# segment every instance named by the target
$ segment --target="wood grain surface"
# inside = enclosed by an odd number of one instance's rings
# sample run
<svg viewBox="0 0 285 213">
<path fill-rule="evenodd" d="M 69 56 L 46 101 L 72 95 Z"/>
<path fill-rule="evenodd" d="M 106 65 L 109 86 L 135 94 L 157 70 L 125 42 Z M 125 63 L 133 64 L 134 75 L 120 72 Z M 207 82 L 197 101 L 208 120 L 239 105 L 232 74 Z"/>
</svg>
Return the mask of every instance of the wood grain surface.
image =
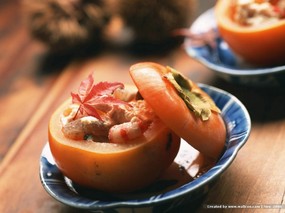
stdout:
<svg viewBox="0 0 285 213">
<path fill-rule="evenodd" d="M 217 211 L 207 208 L 211 205 L 243 205 L 247 206 L 260 205 L 273 205 L 282 204 L 284 208 L 252 209 L 218 209 L 224 212 L 285 212 L 285 171 L 284 167 L 285 157 L 285 88 L 256 88 L 230 84 L 218 78 L 207 68 L 190 58 L 180 46 L 162 54 L 148 55 L 136 55 L 130 52 L 108 47 L 104 48 L 98 52 L 90 54 L 86 57 L 68 57 L 64 55 L 51 54 L 45 46 L 32 38 L 29 34 L 22 15 L 20 1 L 14 0 L 5 0 L 0 2 L 0 143 L 0 213 L 48 213 L 53 212 L 57 213 L 78 212 L 78 210 L 64 205 L 55 200 L 48 195 L 42 186 L 39 177 L 39 160 L 42 149 L 47 140 L 47 125 L 51 114 L 60 103 L 69 96 L 71 91 L 75 91 L 81 80 L 93 71 L 96 81 L 120 81 L 126 83 L 132 83 L 127 71 L 130 65 L 139 61 L 153 61 L 174 67 L 195 81 L 213 85 L 231 93 L 240 99 L 248 109 L 252 120 L 252 131 L 247 143 L 241 150 L 237 157 L 227 170 L 217 181 L 206 197 L 197 204 L 196 212 Z M 184 207 L 180 212 L 190 212 L 195 210 Z"/>
</svg>

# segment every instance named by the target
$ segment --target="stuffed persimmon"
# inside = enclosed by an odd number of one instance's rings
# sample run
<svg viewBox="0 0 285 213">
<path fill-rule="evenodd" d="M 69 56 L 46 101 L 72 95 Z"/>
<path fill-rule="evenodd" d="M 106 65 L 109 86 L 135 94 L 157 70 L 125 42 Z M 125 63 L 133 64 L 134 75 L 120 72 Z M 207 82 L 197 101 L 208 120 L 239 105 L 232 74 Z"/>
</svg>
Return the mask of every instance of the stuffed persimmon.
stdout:
<svg viewBox="0 0 285 213">
<path fill-rule="evenodd" d="M 155 63 L 146 62 L 133 65 L 130 69 L 130 74 L 136 86 L 126 87 L 121 83 L 102 82 L 95 84 L 91 75 L 81 83 L 77 93 L 71 93 L 72 99 L 65 102 L 55 111 L 50 120 L 49 127 L 49 143 L 52 154 L 58 167 L 67 178 L 80 185 L 112 193 L 124 193 L 140 189 L 149 185 L 159 178 L 171 164 L 177 155 L 180 144 L 180 137 L 184 139 L 208 159 L 214 162 L 220 157 L 224 149 L 226 138 L 226 129 L 220 111 L 211 98 L 194 83 L 175 70 Z"/>
<path fill-rule="evenodd" d="M 226 136 L 226 128 L 223 120 L 220 114 L 220 110 L 215 104 L 212 99 L 193 82 L 172 68 L 163 66 L 155 63 L 146 62 L 133 65 L 130 69 L 130 74 L 140 93 L 161 120 L 178 135 L 186 141 L 192 146 L 206 156 L 215 160 L 219 158 L 223 151 L 225 146 Z"/>
<path fill-rule="evenodd" d="M 254 0 L 219 0 L 215 7 L 215 14 L 217 21 L 218 29 L 223 39 L 226 41 L 233 51 L 246 61 L 252 64 L 261 66 L 282 65 L 285 63 L 285 44 L 284 40 L 285 28 L 285 1 L 283 0 L 266 1 L 262 0 L 258 1 Z"/>
<path fill-rule="evenodd" d="M 72 93 L 72 99 L 66 101 L 55 111 L 50 120 L 49 125 L 49 145 L 56 164 L 63 174 L 74 182 L 80 185 L 112 193 L 122 193 L 129 192 L 140 189 L 152 183 L 170 166 L 178 152 L 180 142 L 180 138 L 169 129 L 156 115 L 148 104 L 138 96 L 135 88 L 130 89 L 125 87 L 120 83 L 112 83 L 102 82 L 94 85 L 92 76 L 89 76 L 86 80 L 82 82 L 77 94 Z"/>
</svg>

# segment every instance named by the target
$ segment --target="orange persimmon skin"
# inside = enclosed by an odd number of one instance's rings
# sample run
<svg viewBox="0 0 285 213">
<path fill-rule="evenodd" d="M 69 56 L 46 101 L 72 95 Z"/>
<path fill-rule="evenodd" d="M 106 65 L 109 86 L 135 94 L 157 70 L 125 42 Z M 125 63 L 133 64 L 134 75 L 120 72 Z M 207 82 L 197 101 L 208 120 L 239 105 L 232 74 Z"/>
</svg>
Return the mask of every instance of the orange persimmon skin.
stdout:
<svg viewBox="0 0 285 213">
<path fill-rule="evenodd" d="M 236 23 L 232 20 L 233 12 L 232 6 L 230 0 L 219 0 L 215 7 L 215 16 L 217 20 L 217 26 L 222 38 L 226 41 L 232 50 L 239 55 L 246 61 L 253 64 L 261 66 L 280 65 L 285 64 L 285 44 L 284 40 L 285 28 L 285 19 L 281 20 L 276 23 L 264 26 L 250 27 L 242 26 Z"/>
<path fill-rule="evenodd" d="M 140 93 L 149 104 L 164 123 L 176 133 L 196 149 L 207 156 L 216 160 L 219 158 L 224 148 L 226 139 L 226 129 L 222 117 L 214 111 L 208 121 L 203 121 L 192 112 L 188 108 L 184 102 L 177 93 L 177 91 L 169 81 L 162 76 L 169 71 L 167 71 L 166 67 L 154 63 L 146 62 L 144 63 L 140 63 L 133 65 L 130 69 L 130 73 L 133 80 L 138 88 Z M 198 89 L 205 95 L 208 95 L 197 86 L 194 86 Z"/>
<path fill-rule="evenodd" d="M 49 143 L 51 151 L 57 166 L 65 176 L 69 178 L 76 183 L 80 185 L 111 193 L 125 193 L 140 189 L 152 183 L 170 166 L 177 154 L 180 144 L 180 138 L 165 126 L 159 119 L 155 120 L 141 138 L 130 142 L 135 144 L 130 146 L 125 144 L 116 144 L 86 141 L 77 141 L 66 138 L 61 131 L 61 124 L 59 118 L 60 115 L 70 102 L 67 101 L 55 111 L 50 120 L 48 133 L 49 139 Z"/>
</svg>

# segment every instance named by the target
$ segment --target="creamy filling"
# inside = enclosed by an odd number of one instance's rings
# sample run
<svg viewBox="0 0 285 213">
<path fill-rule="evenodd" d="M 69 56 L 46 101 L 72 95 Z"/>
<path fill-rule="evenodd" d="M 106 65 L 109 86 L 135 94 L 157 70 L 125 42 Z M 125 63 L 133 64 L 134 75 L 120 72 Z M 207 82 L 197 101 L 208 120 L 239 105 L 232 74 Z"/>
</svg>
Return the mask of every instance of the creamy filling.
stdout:
<svg viewBox="0 0 285 213">
<path fill-rule="evenodd" d="M 235 22 L 241 25 L 246 26 L 254 26 L 252 27 L 263 25 L 269 25 L 277 22 L 284 18 L 285 18 L 285 0 L 258 0 L 233 0 L 234 9 L 234 13 L 233 18 Z"/>
<path fill-rule="evenodd" d="M 128 143 L 130 141 L 143 136 L 143 134 L 148 128 L 152 122 L 155 118 L 155 114 L 149 105 L 143 100 L 133 100 L 129 101 L 127 105 L 113 105 L 108 103 L 100 105 L 100 112 L 101 120 L 92 116 L 85 116 L 77 118 L 79 107 L 80 106 L 76 104 L 72 104 L 67 107 L 61 115 L 60 120 L 62 127 L 62 131 L 65 137 L 75 140 L 90 140 L 98 142 L 124 143 Z"/>
</svg>

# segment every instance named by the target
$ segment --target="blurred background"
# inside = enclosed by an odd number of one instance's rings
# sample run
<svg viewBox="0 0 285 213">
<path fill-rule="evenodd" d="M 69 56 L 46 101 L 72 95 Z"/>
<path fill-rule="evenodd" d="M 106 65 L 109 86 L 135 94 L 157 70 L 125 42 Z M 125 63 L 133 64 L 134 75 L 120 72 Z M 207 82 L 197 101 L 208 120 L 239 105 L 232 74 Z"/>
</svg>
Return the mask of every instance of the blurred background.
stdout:
<svg viewBox="0 0 285 213">
<path fill-rule="evenodd" d="M 103 1 L 68 0 L 0 0 L 0 110 L 1 114 L 0 131 L 1 142 L 0 151 L 0 161 L 16 139 L 19 133 L 53 86 L 63 71 L 70 69 L 76 71 L 74 64 L 79 63 L 81 68 L 85 67 L 85 73 L 96 70 L 99 81 L 106 71 L 110 73 L 110 79 L 125 82 L 131 82 L 127 72 L 129 66 L 136 61 L 151 60 L 166 64 L 171 64 L 190 74 L 194 79 L 198 81 L 210 78 L 212 74 L 201 65 L 190 58 L 181 47 L 184 38 L 180 37 L 169 42 L 168 37 L 161 43 L 156 42 L 161 40 L 159 30 L 148 30 L 145 26 L 145 32 L 140 29 L 142 25 L 137 26 L 141 19 L 137 18 L 136 22 L 132 22 L 132 17 L 139 13 L 143 18 L 151 11 L 155 18 L 146 17 L 143 24 L 153 27 L 161 25 L 161 30 L 166 29 L 162 34 L 168 35 L 167 29 L 176 29 L 176 24 L 188 28 L 193 20 L 203 12 L 214 5 L 215 1 L 205 1 L 185 0 L 177 2 L 173 0 L 167 1 L 133 1 L 133 7 L 138 12 L 131 11 L 125 15 L 124 9 L 129 9 L 130 5 L 124 5 L 129 1 L 121 0 L 121 10 L 129 24 L 134 29 L 139 33 L 136 37 L 138 41 L 131 43 L 127 35 L 130 27 L 121 28 L 126 24 L 115 17 L 110 25 L 103 30 L 99 27 L 111 18 L 101 14 L 103 9 L 118 14 L 119 7 L 114 5 L 120 1 L 109 0 L 109 5 L 107 9 L 103 5 Z M 82 9 L 84 5 L 87 14 L 91 14 L 95 21 L 91 22 L 82 18 Z M 88 32 L 98 31 L 107 33 L 108 40 Z M 153 10 L 147 9 L 141 10 L 139 6 L 142 2 L 149 3 Z M 159 10 L 161 2 L 164 2 L 163 10 Z M 71 25 L 78 20 L 79 26 Z M 157 20 L 167 20 L 164 22 L 154 22 Z M 174 10 L 170 9 L 173 5 L 177 8 Z M 177 58 L 182 58 L 174 65 Z M 60 36 L 67 39 L 63 41 Z M 150 37 L 144 37 L 146 33 Z M 67 19 L 70 23 L 64 22 Z M 183 9 L 183 13 L 178 12 Z M 153 35 L 152 31 L 157 31 Z M 125 35 L 127 39 L 123 40 Z M 77 46 L 76 42 L 81 44 Z"/>
</svg>

